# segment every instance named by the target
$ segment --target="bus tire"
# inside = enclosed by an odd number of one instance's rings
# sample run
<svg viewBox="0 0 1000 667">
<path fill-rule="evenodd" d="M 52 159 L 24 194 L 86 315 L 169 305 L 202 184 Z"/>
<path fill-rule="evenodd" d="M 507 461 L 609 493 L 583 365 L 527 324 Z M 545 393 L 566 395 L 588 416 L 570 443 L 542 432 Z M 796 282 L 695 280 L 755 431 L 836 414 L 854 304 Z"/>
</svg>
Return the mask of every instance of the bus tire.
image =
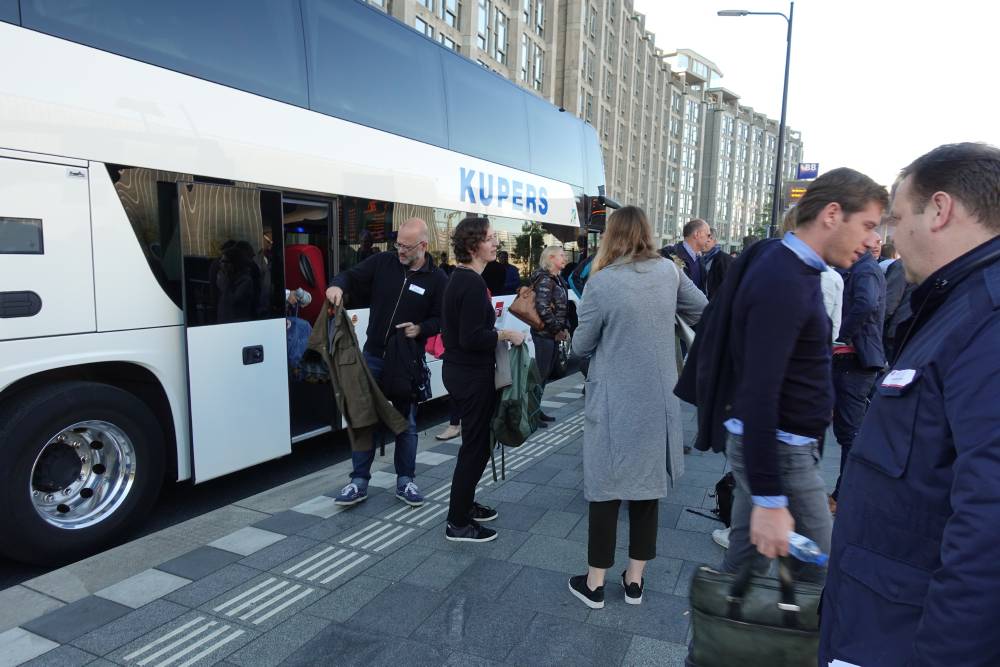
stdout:
<svg viewBox="0 0 1000 667">
<path fill-rule="evenodd" d="M 162 429 L 151 409 L 136 396 L 120 388 L 96 382 L 66 381 L 21 392 L 0 407 L 0 490 L 0 554 L 19 561 L 50 565 L 72 562 L 107 547 L 128 532 L 151 508 L 161 488 L 165 466 L 165 450 Z"/>
</svg>

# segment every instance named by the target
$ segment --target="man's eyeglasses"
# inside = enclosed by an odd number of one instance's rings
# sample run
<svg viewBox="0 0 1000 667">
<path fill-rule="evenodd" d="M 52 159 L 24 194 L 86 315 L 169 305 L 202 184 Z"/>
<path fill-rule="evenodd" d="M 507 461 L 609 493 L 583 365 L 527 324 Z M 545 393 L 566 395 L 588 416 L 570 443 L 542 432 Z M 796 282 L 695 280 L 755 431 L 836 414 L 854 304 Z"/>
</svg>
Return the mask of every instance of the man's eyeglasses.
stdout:
<svg viewBox="0 0 1000 667">
<path fill-rule="evenodd" d="M 402 250 L 406 252 L 410 252 L 418 248 L 424 241 L 420 241 L 415 244 L 411 245 L 406 245 L 396 242 L 392 243 L 393 248 L 397 250 Z"/>
</svg>

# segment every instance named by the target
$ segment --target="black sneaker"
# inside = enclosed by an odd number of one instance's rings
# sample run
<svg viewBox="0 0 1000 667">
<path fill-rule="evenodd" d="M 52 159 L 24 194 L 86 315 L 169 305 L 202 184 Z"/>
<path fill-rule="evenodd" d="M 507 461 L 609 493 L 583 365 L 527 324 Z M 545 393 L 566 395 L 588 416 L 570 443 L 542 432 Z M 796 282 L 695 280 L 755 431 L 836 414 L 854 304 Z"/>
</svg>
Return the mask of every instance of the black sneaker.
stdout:
<svg viewBox="0 0 1000 667">
<path fill-rule="evenodd" d="M 621 581 L 625 594 L 625 600 L 628 604 L 637 605 L 641 604 L 644 585 L 644 577 L 640 583 L 626 583 L 625 577 L 626 573 L 624 570 L 621 576 Z"/>
<path fill-rule="evenodd" d="M 540 413 L 540 420 L 544 422 L 553 422 L 557 420 L 555 418 L 544 413 Z"/>
<path fill-rule="evenodd" d="M 595 590 L 590 590 L 587 584 L 587 575 L 572 576 L 569 580 L 569 589 L 572 594 L 579 599 L 591 609 L 604 609 L 604 586 L 600 586 Z"/>
<path fill-rule="evenodd" d="M 497 535 L 496 531 L 489 528 L 485 528 L 481 526 L 475 521 L 471 521 L 466 527 L 456 527 L 447 521 L 446 532 L 446 539 L 450 541 L 463 542 L 488 542 L 496 539 Z"/>
<path fill-rule="evenodd" d="M 499 515 L 495 509 L 474 502 L 473 507 L 470 513 L 470 519 L 471 519 L 477 522 L 486 522 L 495 520 Z"/>
</svg>

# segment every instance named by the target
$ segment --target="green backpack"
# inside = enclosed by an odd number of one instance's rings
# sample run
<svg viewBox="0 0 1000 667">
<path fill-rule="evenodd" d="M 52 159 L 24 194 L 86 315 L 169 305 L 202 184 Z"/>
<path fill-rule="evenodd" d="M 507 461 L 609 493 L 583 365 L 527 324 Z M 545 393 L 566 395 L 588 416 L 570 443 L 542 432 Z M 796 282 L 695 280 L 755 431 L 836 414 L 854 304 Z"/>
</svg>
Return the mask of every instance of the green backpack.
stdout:
<svg viewBox="0 0 1000 667">
<path fill-rule="evenodd" d="M 497 443 L 510 447 L 519 447 L 539 428 L 542 394 L 541 375 L 535 362 L 529 354 L 525 345 L 513 346 L 510 351 L 511 377 L 512 383 L 501 391 L 500 399 L 492 423 L 492 431 L 494 439 Z"/>
</svg>

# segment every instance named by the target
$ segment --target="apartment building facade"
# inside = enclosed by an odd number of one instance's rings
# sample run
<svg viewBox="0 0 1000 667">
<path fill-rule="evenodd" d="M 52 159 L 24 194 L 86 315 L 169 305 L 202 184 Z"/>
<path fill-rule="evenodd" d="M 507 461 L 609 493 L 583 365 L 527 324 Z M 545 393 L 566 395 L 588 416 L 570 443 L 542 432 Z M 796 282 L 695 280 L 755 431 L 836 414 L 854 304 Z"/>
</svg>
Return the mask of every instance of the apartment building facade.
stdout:
<svg viewBox="0 0 1000 667">
<path fill-rule="evenodd" d="M 632 0 L 366 0 L 416 30 L 543 97 L 592 124 L 598 132 L 604 154 L 607 194 L 618 202 L 638 205 L 647 212 L 661 243 L 676 240 L 685 221 L 700 216 L 712 223 L 723 246 L 737 248 L 769 214 L 776 152 L 778 122 L 739 104 L 738 96 L 718 86 L 722 73 L 712 61 L 689 49 L 666 51 L 656 46 L 654 34 L 645 28 L 645 16 L 635 12 Z M 800 133 L 787 131 L 785 151 L 786 178 L 792 178 L 803 151 Z"/>
</svg>

